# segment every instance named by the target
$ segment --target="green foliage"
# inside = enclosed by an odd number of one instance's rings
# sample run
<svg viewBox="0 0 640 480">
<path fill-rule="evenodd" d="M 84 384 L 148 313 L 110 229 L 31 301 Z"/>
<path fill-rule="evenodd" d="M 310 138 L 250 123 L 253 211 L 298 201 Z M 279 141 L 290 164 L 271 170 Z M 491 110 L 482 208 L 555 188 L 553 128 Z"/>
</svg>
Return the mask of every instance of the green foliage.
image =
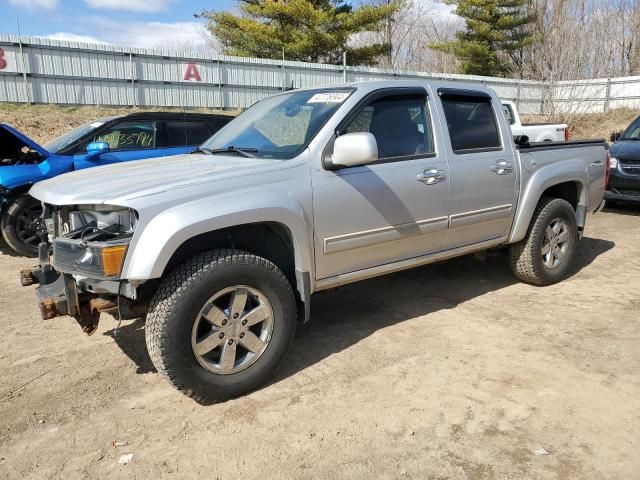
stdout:
<svg viewBox="0 0 640 480">
<path fill-rule="evenodd" d="M 208 29 L 220 42 L 226 54 L 276 59 L 282 58 L 283 48 L 287 60 L 340 64 L 346 50 L 349 65 L 374 65 L 380 56 L 389 54 L 392 45 L 385 43 L 377 43 L 365 45 L 353 45 L 353 35 L 361 32 L 380 31 L 384 26 L 386 21 L 398 8 L 395 1 L 388 5 L 376 6 L 365 5 L 355 8 L 345 0 L 239 0 L 240 15 L 222 11 L 203 11 L 202 16 L 208 19 Z"/>
<path fill-rule="evenodd" d="M 432 48 L 453 54 L 461 60 L 463 73 L 492 76 L 504 76 L 520 69 L 520 52 L 534 41 L 531 27 L 536 17 L 529 10 L 528 6 L 530 2 L 526 0 L 445 0 L 446 3 L 456 6 L 455 13 L 465 19 L 465 29 L 457 33 L 454 39 L 433 44 Z"/>
</svg>

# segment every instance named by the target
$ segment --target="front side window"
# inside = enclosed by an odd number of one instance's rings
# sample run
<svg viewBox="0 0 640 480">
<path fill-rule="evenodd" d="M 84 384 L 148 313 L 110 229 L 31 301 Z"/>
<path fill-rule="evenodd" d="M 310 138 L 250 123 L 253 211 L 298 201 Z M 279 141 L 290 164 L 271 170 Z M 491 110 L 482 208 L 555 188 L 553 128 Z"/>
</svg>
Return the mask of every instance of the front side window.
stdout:
<svg viewBox="0 0 640 480">
<path fill-rule="evenodd" d="M 491 103 L 491 98 L 467 96 L 445 96 L 441 98 L 453 150 L 457 153 L 483 149 L 500 149 L 501 143 L 498 126 Z"/>
<path fill-rule="evenodd" d="M 420 95 L 386 97 L 375 101 L 362 107 L 341 133 L 368 132 L 374 135 L 378 146 L 379 158 L 387 158 L 411 156 L 430 154 L 435 152 L 430 118 L 426 105 L 426 98 Z"/>
<path fill-rule="evenodd" d="M 134 150 L 138 150 L 155 148 L 156 144 L 156 126 L 154 121 L 141 121 L 139 122 L 125 122 L 118 124 L 104 132 L 96 136 L 93 141 L 96 142 L 107 142 L 112 151 Z"/>
<path fill-rule="evenodd" d="M 354 89 L 319 89 L 294 92 L 268 98 L 257 103 L 228 124 L 203 145 L 203 149 L 214 150 L 233 148 L 249 151 L 256 156 L 264 158 L 289 159 L 299 154 L 311 141 L 326 122 L 352 93 Z"/>
<path fill-rule="evenodd" d="M 101 127 L 108 121 L 109 121 L 113 118 L 109 117 L 97 121 L 86 123 L 64 134 L 45 144 L 44 147 L 47 151 L 54 153 L 60 152 L 68 147 L 75 142 Z"/>
</svg>

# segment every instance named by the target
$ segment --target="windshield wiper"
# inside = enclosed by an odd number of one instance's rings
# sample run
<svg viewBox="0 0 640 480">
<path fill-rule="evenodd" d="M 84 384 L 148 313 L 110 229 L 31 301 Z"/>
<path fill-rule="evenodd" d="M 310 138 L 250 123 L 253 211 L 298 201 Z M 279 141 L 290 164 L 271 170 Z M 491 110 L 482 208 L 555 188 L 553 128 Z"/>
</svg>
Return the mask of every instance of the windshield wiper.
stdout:
<svg viewBox="0 0 640 480">
<path fill-rule="evenodd" d="M 207 149 L 209 153 L 213 154 L 224 153 L 236 153 L 242 156 L 249 158 L 255 158 L 254 153 L 258 152 L 258 149 L 250 147 L 239 147 L 229 146 L 224 148 L 212 149 Z"/>
<path fill-rule="evenodd" d="M 211 150 L 207 148 L 203 147 L 199 147 L 197 148 L 190 153 L 195 154 L 201 154 L 199 153 L 211 154 Z"/>
</svg>

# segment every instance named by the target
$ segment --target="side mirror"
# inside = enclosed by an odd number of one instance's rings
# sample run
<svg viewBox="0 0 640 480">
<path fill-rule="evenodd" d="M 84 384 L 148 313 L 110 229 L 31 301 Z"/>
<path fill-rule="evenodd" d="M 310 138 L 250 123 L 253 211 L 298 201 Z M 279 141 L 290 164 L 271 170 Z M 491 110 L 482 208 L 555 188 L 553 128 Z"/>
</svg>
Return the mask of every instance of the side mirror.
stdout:
<svg viewBox="0 0 640 480">
<path fill-rule="evenodd" d="M 621 132 L 615 132 L 611 134 L 610 139 L 611 142 L 616 142 L 621 136 Z"/>
<path fill-rule="evenodd" d="M 341 135 L 335 140 L 332 158 L 332 164 L 336 167 L 348 167 L 368 164 L 378 160 L 378 149 L 375 137 L 370 132 L 360 132 Z"/>
<path fill-rule="evenodd" d="M 93 142 L 88 144 L 86 151 L 89 157 L 96 157 L 103 154 L 108 153 L 110 150 L 109 144 L 106 142 Z"/>
</svg>

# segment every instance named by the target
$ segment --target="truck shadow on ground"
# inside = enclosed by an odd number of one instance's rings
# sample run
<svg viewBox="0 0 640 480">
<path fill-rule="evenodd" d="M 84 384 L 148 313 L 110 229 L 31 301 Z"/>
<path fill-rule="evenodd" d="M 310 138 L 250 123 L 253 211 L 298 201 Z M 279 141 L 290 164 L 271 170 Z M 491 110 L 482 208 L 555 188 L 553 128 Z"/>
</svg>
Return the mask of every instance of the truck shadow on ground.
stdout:
<svg viewBox="0 0 640 480">
<path fill-rule="evenodd" d="M 640 216 L 640 205 L 624 204 L 617 204 L 613 206 L 608 205 L 603 209 L 603 213 L 623 215 L 634 216 Z"/>
<path fill-rule="evenodd" d="M 446 309 L 451 309 L 466 301 L 509 286 L 518 282 L 510 270 L 505 249 L 484 255 L 470 255 L 345 286 L 335 291 L 315 295 L 312 300 L 312 318 L 309 323 L 300 327 L 292 348 L 275 378 L 265 388 L 357 343 L 377 331 L 400 322 Z M 103 334 L 112 337 L 122 350 L 137 366 L 137 373 L 143 374 L 156 371 L 146 351 L 143 319 L 123 323 L 117 334 L 115 328 Z M 614 242 L 600 239 L 585 238 L 581 241 L 578 255 L 569 275 L 573 276 L 592 263 L 596 258 L 614 247 Z"/>
</svg>

